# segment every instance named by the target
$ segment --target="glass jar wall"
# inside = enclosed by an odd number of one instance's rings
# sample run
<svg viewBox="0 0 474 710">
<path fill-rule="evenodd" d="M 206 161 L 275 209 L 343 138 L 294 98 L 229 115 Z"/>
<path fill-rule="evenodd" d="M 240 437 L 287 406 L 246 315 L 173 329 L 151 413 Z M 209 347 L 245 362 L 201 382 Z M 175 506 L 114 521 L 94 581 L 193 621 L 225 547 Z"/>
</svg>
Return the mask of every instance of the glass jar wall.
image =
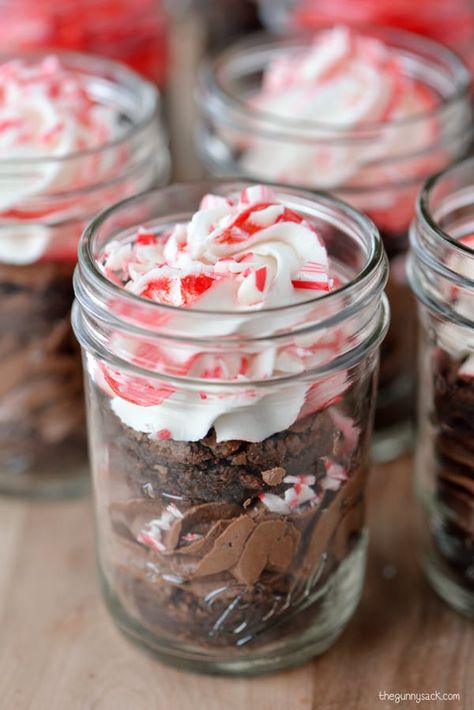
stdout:
<svg viewBox="0 0 474 710">
<path fill-rule="evenodd" d="M 422 560 L 429 579 L 436 590 L 448 603 L 463 613 L 474 616 L 474 529 L 472 512 L 474 503 L 474 176 L 474 160 L 470 159 L 429 180 L 421 194 L 416 217 L 411 233 L 410 281 L 418 301 L 420 325 L 418 438 L 416 460 L 416 482 L 420 505 L 420 534 L 422 545 Z"/>
</svg>

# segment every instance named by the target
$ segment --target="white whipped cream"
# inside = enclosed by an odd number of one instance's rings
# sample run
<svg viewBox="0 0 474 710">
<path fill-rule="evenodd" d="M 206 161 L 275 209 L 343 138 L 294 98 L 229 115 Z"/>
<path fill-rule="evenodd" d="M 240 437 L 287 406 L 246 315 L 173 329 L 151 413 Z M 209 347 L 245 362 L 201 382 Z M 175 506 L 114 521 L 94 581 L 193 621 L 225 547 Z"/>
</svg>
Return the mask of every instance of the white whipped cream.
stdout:
<svg viewBox="0 0 474 710">
<path fill-rule="evenodd" d="M 327 253 L 313 226 L 278 202 L 270 188 L 255 186 L 232 198 L 207 195 L 189 223 L 176 225 L 170 234 L 162 236 L 141 229 L 129 243 L 109 242 L 98 264 L 110 280 L 138 296 L 181 308 L 172 323 L 187 317 L 190 323 L 193 309 L 231 311 L 233 326 L 218 325 L 218 334 L 243 334 L 242 346 L 239 352 L 220 350 L 215 343 L 203 352 L 195 346 L 144 344 L 123 335 L 115 336 L 111 345 L 116 353 L 159 373 L 184 376 L 202 380 L 202 391 L 184 390 L 178 384 L 161 388 L 152 378 L 136 377 L 92 365 L 91 373 L 97 383 L 112 395 L 112 410 L 127 426 L 155 437 L 189 441 L 200 440 L 214 427 L 218 441 L 233 439 L 260 441 L 291 426 L 300 415 L 323 408 L 338 398 L 347 388 L 346 372 L 337 373 L 313 385 L 291 383 L 290 387 L 252 388 L 252 382 L 301 373 L 331 360 L 343 346 L 341 331 L 300 337 L 297 343 L 279 345 L 268 342 L 250 347 L 244 336 L 252 332 L 251 324 L 259 310 L 312 300 L 334 288 Z M 214 323 L 226 323 L 213 313 L 204 323 L 200 321 L 200 337 L 216 337 Z M 279 314 L 271 322 L 276 332 L 294 322 L 294 314 Z M 222 381 L 222 388 L 206 387 L 206 380 Z M 234 381 L 244 386 L 231 390 L 224 386 Z"/>
<path fill-rule="evenodd" d="M 66 192 L 86 184 L 112 168 L 110 154 L 107 158 L 95 155 L 83 160 L 53 160 L 99 147 L 118 135 L 117 113 L 113 108 L 99 103 L 90 95 L 85 79 L 62 66 L 57 58 L 51 56 L 38 63 L 30 64 L 20 60 L 11 61 L 0 65 L 0 161 L 6 161 L 2 168 L 8 176 L 4 175 L 0 192 L 0 261 L 13 264 L 32 263 L 41 257 L 49 243 L 45 227 L 38 226 L 37 206 L 30 213 L 25 202 L 32 197 L 57 191 Z M 65 218 L 64 211 L 54 211 L 39 218 L 51 223 Z M 20 210 L 21 214 L 10 214 L 10 210 Z"/>
<path fill-rule="evenodd" d="M 434 94 L 407 76 L 394 53 L 378 39 L 358 35 L 343 27 L 338 27 L 318 35 L 310 49 L 302 51 L 282 50 L 281 55 L 271 62 L 265 72 L 261 91 L 251 99 L 251 106 L 276 119 L 282 120 L 303 138 L 307 130 L 307 140 L 279 139 L 277 147 L 273 138 L 252 137 L 241 163 L 243 173 L 262 179 L 325 189 L 364 186 L 375 186 L 413 176 L 414 167 L 398 163 L 396 168 L 385 163 L 396 156 L 414 154 L 433 144 L 436 129 L 432 117 L 403 125 L 395 122 L 421 114 L 432 108 L 436 103 Z M 367 210 L 385 210 L 393 207 L 395 196 L 392 192 L 350 197 L 359 208 Z M 386 123 L 386 129 L 360 139 L 338 137 L 338 130 L 343 129 L 347 136 L 352 131 L 373 123 Z M 413 207 L 409 200 L 407 221 L 412 213 Z M 404 203 L 406 209 L 406 194 L 402 195 Z"/>
</svg>

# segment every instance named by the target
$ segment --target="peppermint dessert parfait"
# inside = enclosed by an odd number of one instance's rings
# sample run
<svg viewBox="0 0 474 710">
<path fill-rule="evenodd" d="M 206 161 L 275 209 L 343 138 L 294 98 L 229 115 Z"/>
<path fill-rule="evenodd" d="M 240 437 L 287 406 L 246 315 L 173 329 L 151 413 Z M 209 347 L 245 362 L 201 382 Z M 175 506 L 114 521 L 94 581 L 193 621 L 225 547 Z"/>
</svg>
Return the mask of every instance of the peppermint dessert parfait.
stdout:
<svg viewBox="0 0 474 710">
<path fill-rule="evenodd" d="M 165 189 L 129 199 L 101 214 L 87 229 L 80 246 L 72 324 L 84 350 L 91 455 L 96 501 L 100 568 L 107 605 L 120 628 L 169 663 L 204 672 L 259 673 L 295 664 L 325 650 L 339 635 L 357 606 L 363 580 L 366 543 L 364 501 L 379 345 L 387 328 L 387 307 L 383 291 L 388 265 L 374 224 L 348 206 L 326 196 L 288 189 L 213 182 Z"/>
<path fill-rule="evenodd" d="M 2 295 L 2 314 L 0 320 L 0 356 L 2 379 L 0 390 L 0 492 L 36 496 L 80 493 L 87 478 L 86 443 L 80 353 L 70 327 L 70 309 L 73 301 L 72 278 L 80 235 L 88 220 L 109 202 L 147 188 L 166 174 L 167 154 L 157 117 L 158 97 L 155 89 L 131 71 L 116 63 L 84 55 L 63 53 L 53 56 L 30 54 L 0 60 L 0 291 Z"/>
<path fill-rule="evenodd" d="M 419 435 L 416 460 L 416 481 L 420 504 L 420 530 L 423 564 L 433 587 L 449 604 L 464 613 L 474 617 L 474 228 L 474 159 L 469 159 L 430 179 L 420 195 L 416 219 L 411 230 L 412 254 L 410 260 L 410 281 L 419 302 L 419 317 L 421 322 L 419 416 Z"/>
<path fill-rule="evenodd" d="M 390 332 L 382 348 L 378 403 L 376 413 L 377 453 L 379 458 L 392 458 L 409 444 L 414 384 L 415 310 L 405 276 L 405 257 L 408 244 L 407 230 L 413 215 L 416 196 L 425 178 L 466 153 L 472 134 L 468 71 L 450 51 L 427 39 L 402 32 L 372 29 L 369 33 L 359 34 L 342 27 L 321 30 L 313 37 L 285 40 L 257 37 L 228 50 L 202 70 L 200 97 L 202 120 L 198 138 L 199 149 L 211 173 L 219 175 L 241 175 L 310 188 L 330 190 L 372 217 L 379 229 L 392 267 L 387 291 L 392 311 Z"/>
</svg>

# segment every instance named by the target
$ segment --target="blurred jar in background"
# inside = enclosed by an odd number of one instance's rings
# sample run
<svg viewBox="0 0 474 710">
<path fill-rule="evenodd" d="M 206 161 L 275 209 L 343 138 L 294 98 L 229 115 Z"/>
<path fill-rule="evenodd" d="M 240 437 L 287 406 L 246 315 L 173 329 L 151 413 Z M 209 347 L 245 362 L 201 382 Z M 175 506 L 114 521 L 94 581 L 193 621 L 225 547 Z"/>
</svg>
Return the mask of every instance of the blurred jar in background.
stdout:
<svg viewBox="0 0 474 710">
<path fill-rule="evenodd" d="M 164 85 L 167 68 L 167 19 L 163 0 L 63 0 L 59 2 L 52 0 L 0 0 L 0 45 L 3 51 L 14 51 L 24 49 L 66 49 L 87 52 L 120 60 L 159 85 Z"/>
<path fill-rule="evenodd" d="M 474 2 L 470 0 L 419 0 L 415 2 L 409 0 L 259 0 L 262 21 L 274 31 L 285 32 L 306 29 L 315 29 L 328 23 L 339 22 L 354 25 L 372 25 L 401 28 L 432 38 L 449 46 L 460 54 L 472 70 L 474 66 Z"/>
<path fill-rule="evenodd" d="M 145 189 L 167 177 L 168 154 L 158 119 L 158 93 L 155 86 L 124 66 L 107 59 L 76 53 L 60 52 L 53 56 L 38 52 L 24 52 L 0 64 L 0 289 L 2 304 L 0 320 L 0 492 L 38 497 L 70 495 L 82 492 L 88 475 L 80 356 L 71 333 L 70 312 L 73 296 L 72 280 L 79 238 L 87 222 L 107 204 Z"/>
</svg>

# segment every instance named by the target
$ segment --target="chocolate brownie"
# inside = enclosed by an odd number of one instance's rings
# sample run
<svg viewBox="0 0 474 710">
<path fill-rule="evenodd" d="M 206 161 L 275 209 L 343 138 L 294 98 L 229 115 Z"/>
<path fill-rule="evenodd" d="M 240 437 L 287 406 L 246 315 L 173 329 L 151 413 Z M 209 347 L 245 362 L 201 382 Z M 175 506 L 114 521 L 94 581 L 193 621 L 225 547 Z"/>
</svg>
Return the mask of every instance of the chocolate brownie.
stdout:
<svg viewBox="0 0 474 710">
<path fill-rule="evenodd" d="M 201 442 L 186 442 L 156 439 L 130 429 L 114 414 L 104 393 L 97 396 L 108 443 L 108 469 L 105 477 L 111 490 L 110 519 L 106 574 L 124 610 L 158 635 L 184 639 L 200 646 L 209 647 L 267 643 L 306 628 L 312 615 L 316 615 L 322 601 L 318 592 L 323 589 L 340 564 L 360 541 L 364 516 L 363 494 L 366 468 L 360 452 L 366 443 L 359 441 L 348 453 L 347 441 L 328 410 L 310 414 L 286 430 L 258 443 L 239 441 L 216 442 L 213 429 Z M 342 461 L 340 469 L 348 472 L 340 482 L 328 479 L 328 460 Z M 311 496 L 294 507 L 286 504 L 289 488 L 299 495 L 304 487 Z M 114 492 L 120 490 L 120 500 L 114 500 Z"/>
<path fill-rule="evenodd" d="M 434 354 L 433 364 L 434 374 L 434 399 L 433 422 L 436 431 L 434 445 L 436 460 L 436 494 L 444 514 L 436 527 L 434 535 L 435 543 L 452 571 L 461 583 L 467 587 L 474 589 L 474 394 L 474 383 L 471 379 L 460 376 L 459 372 L 463 359 L 453 357 L 439 348 Z"/>
<path fill-rule="evenodd" d="M 70 310 L 73 298 L 72 279 L 74 263 L 37 263 L 19 266 L 0 264 L 0 293 L 2 297 L 2 309 L 0 317 L 0 357 L 2 376 L 0 383 L 0 449 L 4 471 L 38 473 L 43 470 L 47 474 L 60 459 L 63 468 L 85 460 L 84 414 L 80 352 L 72 333 L 70 322 Z"/>
</svg>

